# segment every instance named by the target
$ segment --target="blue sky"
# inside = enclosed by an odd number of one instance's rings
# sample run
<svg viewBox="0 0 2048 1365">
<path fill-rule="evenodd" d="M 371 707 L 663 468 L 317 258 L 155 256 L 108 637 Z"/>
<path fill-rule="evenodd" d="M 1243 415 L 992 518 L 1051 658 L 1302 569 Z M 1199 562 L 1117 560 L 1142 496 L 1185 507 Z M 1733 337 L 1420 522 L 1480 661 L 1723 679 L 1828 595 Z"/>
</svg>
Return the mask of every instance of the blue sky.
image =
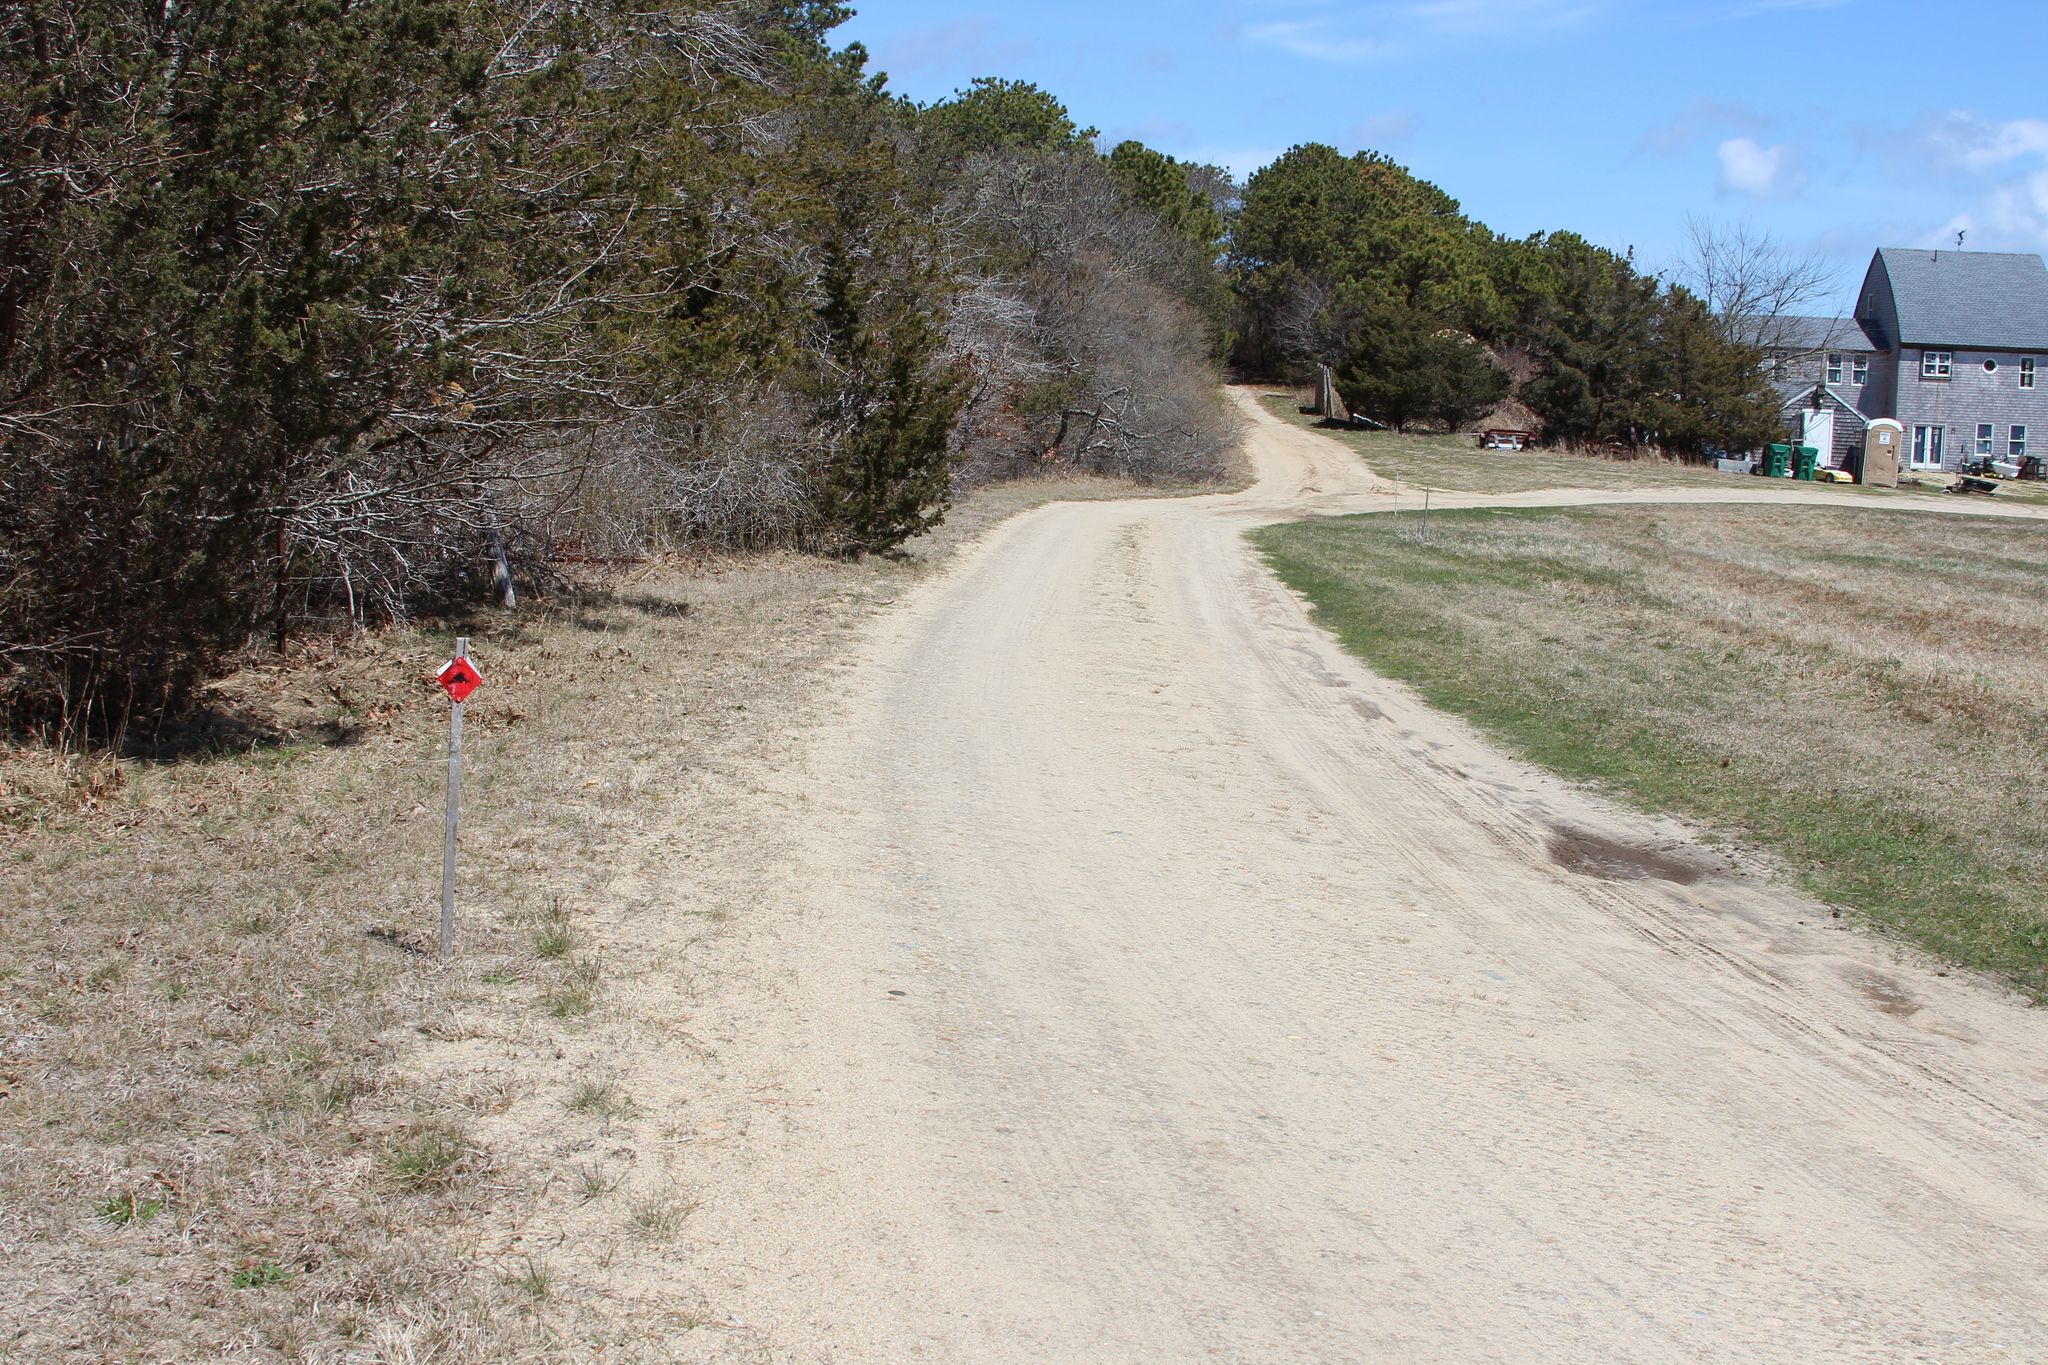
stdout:
<svg viewBox="0 0 2048 1365">
<path fill-rule="evenodd" d="M 865 44 L 897 93 L 937 100 L 979 74 L 1031 80 L 1053 92 L 1110 144 L 1132 136 L 1179 157 L 1222 163 L 1243 176 L 1301 141 L 1384 151 L 1461 200 L 1469 214 L 1510 235 L 1565 227 L 1661 269 L 1681 250 L 1687 216 L 1767 228 L 1786 243 L 1823 252 L 1838 272 L 1838 307 L 1848 307 L 1873 246 L 1951 244 L 1962 229 L 1969 249 L 2048 251 L 2048 8 L 2036 3 L 1882 3 L 1877 0 L 1702 0 L 1690 5 L 1614 0 L 1390 0 L 1381 4 L 1227 0 L 991 4 L 981 0 L 856 0 L 860 12 L 836 37 Z"/>
</svg>

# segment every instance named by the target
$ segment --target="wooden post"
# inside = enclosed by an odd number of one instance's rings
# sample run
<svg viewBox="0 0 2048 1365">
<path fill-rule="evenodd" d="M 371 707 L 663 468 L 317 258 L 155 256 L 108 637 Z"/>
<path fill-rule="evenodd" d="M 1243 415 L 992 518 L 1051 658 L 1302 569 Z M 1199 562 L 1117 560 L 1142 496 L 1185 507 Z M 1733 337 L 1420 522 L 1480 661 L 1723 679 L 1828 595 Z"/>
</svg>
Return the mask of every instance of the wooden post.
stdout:
<svg viewBox="0 0 2048 1365">
<path fill-rule="evenodd" d="M 1422 539 L 1426 544 L 1429 540 L 1430 489 L 1425 488 L 1425 497 L 1422 522 Z"/>
<path fill-rule="evenodd" d="M 439 953 L 444 961 L 452 958 L 454 950 L 454 921 L 456 857 L 460 804 L 463 704 L 455 700 L 451 709 L 444 852 L 440 912 Z M 455 658 L 468 659 L 469 637 L 458 637 L 455 649 Z"/>
</svg>

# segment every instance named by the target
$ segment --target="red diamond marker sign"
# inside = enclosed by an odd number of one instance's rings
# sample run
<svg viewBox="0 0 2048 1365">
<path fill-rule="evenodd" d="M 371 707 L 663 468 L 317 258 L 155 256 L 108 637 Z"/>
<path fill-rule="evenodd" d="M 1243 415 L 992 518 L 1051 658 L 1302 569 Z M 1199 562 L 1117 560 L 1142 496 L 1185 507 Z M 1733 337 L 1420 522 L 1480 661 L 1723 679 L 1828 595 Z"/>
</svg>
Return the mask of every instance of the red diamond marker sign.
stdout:
<svg viewBox="0 0 2048 1365">
<path fill-rule="evenodd" d="M 454 702 L 461 703 L 482 683 L 482 677 L 470 660 L 463 656 L 449 660 L 437 673 L 437 681 Z"/>
</svg>

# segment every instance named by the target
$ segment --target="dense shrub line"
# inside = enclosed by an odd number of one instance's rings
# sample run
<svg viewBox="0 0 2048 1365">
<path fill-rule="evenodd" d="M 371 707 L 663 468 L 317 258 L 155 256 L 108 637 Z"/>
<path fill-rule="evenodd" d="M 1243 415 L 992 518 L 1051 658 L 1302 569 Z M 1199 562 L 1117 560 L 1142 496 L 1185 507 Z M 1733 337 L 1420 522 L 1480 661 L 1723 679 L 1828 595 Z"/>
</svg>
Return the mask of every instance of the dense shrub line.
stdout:
<svg viewBox="0 0 2048 1365">
<path fill-rule="evenodd" d="M 1778 402 L 1760 365 L 1756 290 L 1737 300 L 1718 284 L 1729 272 L 1710 234 L 1695 239 L 1713 265 L 1705 289 L 1719 309 L 1684 286 L 1641 272 L 1631 251 L 1618 254 L 1564 231 L 1508 239 L 1467 218 L 1452 197 L 1374 152 L 1345 157 L 1326 145 L 1297 146 L 1250 178 L 1232 236 L 1232 267 L 1243 309 L 1239 362 L 1251 371 L 1296 378 L 1326 363 L 1353 410 L 1399 429 L 1415 424 L 1455 428 L 1482 418 L 1514 389 L 1552 441 L 1655 449 L 1688 458 L 1761 444 L 1775 430 Z M 1770 296 L 1769 307 L 1788 312 L 1821 286 L 1795 262 L 1773 262 L 1768 239 L 1718 243 L 1742 249 L 1742 268 L 1790 283 Z"/>
<path fill-rule="evenodd" d="M 297 0 L 27 0 L 0 10 L 0 707 L 13 721 L 97 734 L 176 709 L 245 645 L 332 623 L 398 617 L 446 593 L 478 591 L 494 562 L 536 574 L 555 556 L 636 554 L 662 539 L 864 553 L 896 545 L 941 515 L 956 481 L 1052 464 L 1159 480 L 1213 475 L 1231 439 L 1214 386 L 1228 308 L 1217 273 L 1220 177 L 1131 145 L 1106 158 L 1043 91 L 991 80 L 927 109 L 891 97 L 858 49 L 830 45 L 845 8 L 802 0 L 371 0 L 309 5 Z"/>
</svg>

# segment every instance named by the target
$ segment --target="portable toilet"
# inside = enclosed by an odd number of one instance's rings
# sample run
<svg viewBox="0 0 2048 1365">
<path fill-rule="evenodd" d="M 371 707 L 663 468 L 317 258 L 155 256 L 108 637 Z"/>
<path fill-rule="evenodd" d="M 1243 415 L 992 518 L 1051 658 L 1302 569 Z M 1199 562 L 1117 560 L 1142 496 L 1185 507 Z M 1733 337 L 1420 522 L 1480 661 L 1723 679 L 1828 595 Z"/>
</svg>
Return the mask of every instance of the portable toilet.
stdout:
<svg viewBox="0 0 2048 1365">
<path fill-rule="evenodd" d="M 1892 419 L 1881 418 L 1870 420 L 1866 433 L 1858 481 L 1868 486 L 1894 488 L 1898 486 L 1900 465 L 1904 436 L 1904 424 Z"/>
</svg>

